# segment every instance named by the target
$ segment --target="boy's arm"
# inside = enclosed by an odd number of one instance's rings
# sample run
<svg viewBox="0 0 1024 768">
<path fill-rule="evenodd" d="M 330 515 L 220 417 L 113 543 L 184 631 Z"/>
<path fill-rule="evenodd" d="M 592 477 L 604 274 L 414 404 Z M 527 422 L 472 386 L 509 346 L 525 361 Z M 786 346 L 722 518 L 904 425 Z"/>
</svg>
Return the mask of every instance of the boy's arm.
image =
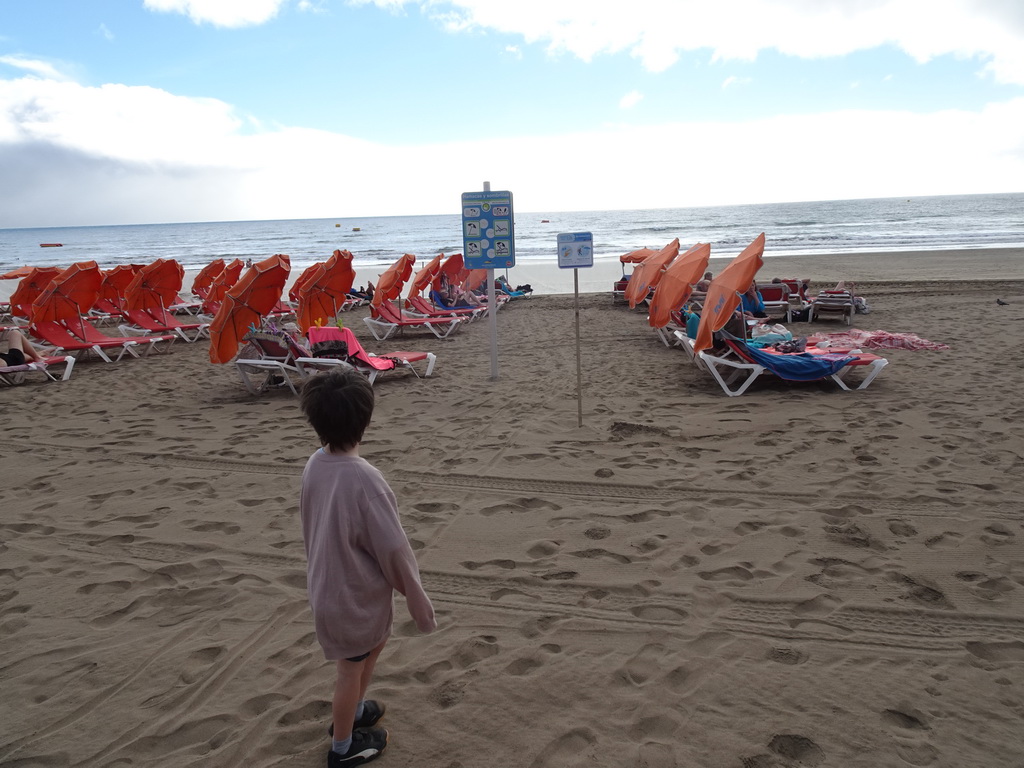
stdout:
<svg viewBox="0 0 1024 768">
<path fill-rule="evenodd" d="M 396 504 L 393 495 L 387 494 L 379 497 L 371 507 L 368 519 L 369 544 L 383 574 L 392 587 L 404 596 L 410 613 L 421 632 L 430 633 L 437 627 L 432 604 L 421 584 L 418 566 L 409 541 L 401 525 Z"/>
<path fill-rule="evenodd" d="M 436 621 L 432 604 L 421 584 L 417 565 L 411 549 L 406 542 L 406 546 L 392 551 L 386 556 L 378 560 L 383 573 L 393 588 L 405 597 L 408 609 L 419 630 L 424 633 L 431 633 L 436 627 Z"/>
</svg>

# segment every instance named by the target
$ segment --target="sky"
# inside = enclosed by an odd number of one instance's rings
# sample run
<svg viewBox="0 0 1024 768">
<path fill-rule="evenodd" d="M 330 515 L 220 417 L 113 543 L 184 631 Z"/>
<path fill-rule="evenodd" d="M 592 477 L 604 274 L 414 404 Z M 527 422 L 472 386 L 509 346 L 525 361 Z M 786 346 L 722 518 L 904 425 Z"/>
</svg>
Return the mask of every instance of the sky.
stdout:
<svg viewBox="0 0 1024 768">
<path fill-rule="evenodd" d="M 819 200 L 1024 191 L 1024 2 L 1013 0 L 657 0 L 59 0 L 0 0 L 0 228 L 208 221 L 384 216 L 459 212 L 460 194 L 483 188 L 513 191 L 516 211 L 609 210 Z"/>
</svg>

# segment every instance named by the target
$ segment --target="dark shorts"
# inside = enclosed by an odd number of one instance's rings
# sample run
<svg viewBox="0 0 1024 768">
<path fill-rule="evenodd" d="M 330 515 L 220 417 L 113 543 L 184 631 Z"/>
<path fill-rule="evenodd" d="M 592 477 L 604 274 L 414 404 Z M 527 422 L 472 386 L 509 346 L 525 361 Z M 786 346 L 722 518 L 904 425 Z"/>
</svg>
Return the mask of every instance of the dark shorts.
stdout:
<svg viewBox="0 0 1024 768">
<path fill-rule="evenodd" d="M 11 349 L 5 353 L 0 353 L 0 359 L 2 359 L 5 365 L 12 366 L 25 365 L 26 360 L 22 351 L 18 349 Z"/>
<path fill-rule="evenodd" d="M 372 652 L 368 652 L 354 657 L 347 658 L 344 660 L 355 663 L 360 662 L 368 658 L 371 653 Z"/>
</svg>

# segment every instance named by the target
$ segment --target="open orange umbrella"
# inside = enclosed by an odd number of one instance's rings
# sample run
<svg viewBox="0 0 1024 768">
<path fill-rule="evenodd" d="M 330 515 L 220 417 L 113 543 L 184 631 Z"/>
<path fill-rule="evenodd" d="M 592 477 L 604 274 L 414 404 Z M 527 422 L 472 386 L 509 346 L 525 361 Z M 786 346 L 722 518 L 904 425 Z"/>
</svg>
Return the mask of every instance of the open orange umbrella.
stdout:
<svg viewBox="0 0 1024 768">
<path fill-rule="evenodd" d="M 212 261 L 201 269 L 197 274 L 193 281 L 191 288 L 191 292 L 204 300 L 213 281 L 225 268 L 225 261 L 221 258 L 217 258 Z"/>
<path fill-rule="evenodd" d="M 249 332 L 250 326 L 258 326 L 263 316 L 269 313 L 280 299 L 290 271 L 290 258 L 286 255 L 278 254 L 256 264 L 247 270 L 240 280 L 228 290 L 218 311 L 209 328 L 211 341 L 209 354 L 212 363 L 228 363 L 235 357 L 245 335 Z"/>
<path fill-rule="evenodd" d="M 11 295 L 9 301 L 12 315 L 29 318 L 31 307 L 36 298 L 43 292 L 54 278 L 61 273 L 61 268 L 51 267 L 35 267 L 30 269 L 29 273 L 21 279 L 20 283 Z"/>
<path fill-rule="evenodd" d="M 304 332 L 320 323 L 327 323 L 337 315 L 346 301 L 356 275 L 352 267 L 353 255 L 349 251 L 335 250 L 331 257 L 316 270 L 299 292 L 297 318 L 298 324 Z"/>
<path fill-rule="evenodd" d="M 33 323 L 64 320 L 77 320 L 91 309 L 99 294 L 103 278 L 96 261 L 87 261 L 73 264 L 54 277 L 47 287 L 34 301 L 30 313 L 30 318 Z"/>
<path fill-rule="evenodd" d="M 120 264 L 109 270 L 101 270 L 102 278 L 99 295 L 93 309 L 103 312 L 115 314 L 123 313 L 126 292 L 128 287 L 141 267 L 141 265 L 129 264 Z"/>
<path fill-rule="evenodd" d="M 622 255 L 618 258 L 623 265 L 628 263 L 635 264 L 641 263 L 650 256 L 658 252 L 657 250 L 646 248 L 642 248 Z"/>
<path fill-rule="evenodd" d="M 432 284 L 434 289 L 439 289 L 445 280 L 454 285 L 460 285 L 468 272 L 464 267 L 464 259 L 462 253 L 457 253 L 449 256 L 444 262 L 440 268 L 437 275 Z"/>
<path fill-rule="evenodd" d="M 31 273 L 35 267 L 27 266 L 23 266 L 10 271 L 1 275 L 0 276 L 0 280 L 13 279 L 20 279 L 25 277 Z"/>
<path fill-rule="evenodd" d="M 303 286 L 307 284 L 320 267 L 324 266 L 324 262 L 316 262 L 305 269 L 293 283 L 289 289 L 288 297 L 290 301 L 295 302 L 299 301 L 299 292 Z"/>
<path fill-rule="evenodd" d="M 129 310 L 147 309 L 162 310 L 177 302 L 182 285 L 184 273 L 183 267 L 174 259 L 158 259 L 141 268 L 127 288 L 125 294 L 126 305 Z"/>
<path fill-rule="evenodd" d="M 373 297 L 371 301 L 371 306 L 378 307 L 384 301 L 398 298 L 405 283 L 411 276 L 416 257 L 411 254 L 405 254 L 398 259 L 381 275 L 375 288 Z"/>
<path fill-rule="evenodd" d="M 675 259 L 665 270 L 656 288 L 649 307 L 649 326 L 656 328 L 664 327 L 670 321 L 672 312 L 678 310 L 686 301 L 692 292 L 694 284 L 698 283 L 707 268 L 711 250 L 711 245 L 698 243 L 681 256 Z"/>
<path fill-rule="evenodd" d="M 749 287 L 763 263 L 762 257 L 765 245 L 765 236 L 762 232 L 758 237 L 729 263 L 712 281 L 707 292 L 693 349 L 698 352 L 711 347 L 713 342 L 713 333 L 724 327 L 741 301 L 741 296 Z"/>
<path fill-rule="evenodd" d="M 476 291 L 483 285 L 487 278 L 487 269 L 474 269 L 469 272 L 463 282 L 463 289 L 471 291 Z"/>
<path fill-rule="evenodd" d="M 221 302 L 228 290 L 237 283 L 244 267 L 244 263 L 239 259 L 234 259 L 220 272 L 214 277 L 210 286 L 204 299 L 204 306 L 208 304 L 215 304 Z"/>
<path fill-rule="evenodd" d="M 659 251 L 647 257 L 632 273 L 623 296 L 629 301 L 630 307 L 634 308 L 648 296 L 650 289 L 655 288 L 660 280 L 664 270 L 679 253 L 679 239 L 675 239 Z"/>
<path fill-rule="evenodd" d="M 443 254 L 438 254 L 417 272 L 410 284 L 410 287 L 407 295 L 410 297 L 421 294 L 423 290 L 431 284 L 437 276 L 441 268 Z"/>
</svg>

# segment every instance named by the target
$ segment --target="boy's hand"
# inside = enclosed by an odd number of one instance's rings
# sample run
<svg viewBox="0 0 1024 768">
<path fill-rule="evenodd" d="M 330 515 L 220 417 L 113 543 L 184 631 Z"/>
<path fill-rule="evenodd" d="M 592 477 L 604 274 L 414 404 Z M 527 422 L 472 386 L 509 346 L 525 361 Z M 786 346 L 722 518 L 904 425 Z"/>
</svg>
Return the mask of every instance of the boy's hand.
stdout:
<svg viewBox="0 0 1024 768">
<path fill-rule="evenodd" d="M 415 617 L 416 624 L 420 632 L 426 634 L 430 634 L 436 629 L 437 625 L 436 619 L 432 610 L 430 610 L 429 615 L 426 615 Z"/>
</svg>

